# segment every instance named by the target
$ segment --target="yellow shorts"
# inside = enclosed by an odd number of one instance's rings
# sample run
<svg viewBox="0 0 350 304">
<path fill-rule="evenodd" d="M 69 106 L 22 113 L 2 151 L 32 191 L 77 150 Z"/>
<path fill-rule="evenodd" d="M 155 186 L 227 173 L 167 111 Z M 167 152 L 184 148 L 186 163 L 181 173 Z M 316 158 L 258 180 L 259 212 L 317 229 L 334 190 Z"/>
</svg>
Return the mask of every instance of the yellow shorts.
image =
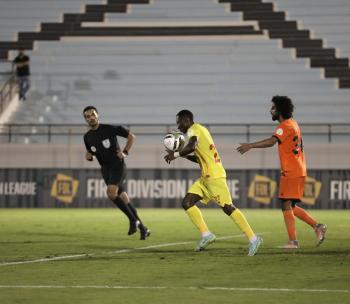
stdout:
<svg viewBox="0 0 350 304">
<path fill-rule="evenodd" d="M 202 198 L 201 201 L 204 204 L 208 204 L 209 201 L 213 201 L 222 207 L 226 204 L 232 204 L 232 198 L 227 185 L 226 178 L 209 179 L 199 178 L 193 184 L 189 189 L 188 192 L 194 194 L 198 195 Z"/>
</svg>

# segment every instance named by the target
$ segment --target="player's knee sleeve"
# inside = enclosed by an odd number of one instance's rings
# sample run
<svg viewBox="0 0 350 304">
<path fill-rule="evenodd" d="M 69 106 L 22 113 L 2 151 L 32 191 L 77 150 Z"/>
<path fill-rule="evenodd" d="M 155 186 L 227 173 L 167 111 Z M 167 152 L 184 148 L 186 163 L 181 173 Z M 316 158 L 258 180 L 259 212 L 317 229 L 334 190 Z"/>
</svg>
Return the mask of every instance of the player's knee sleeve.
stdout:
<svg viewBox="0 0 350 304">
<path fill-rule="evenodd" d="M 232 214 L 235 209 L 235 207 L 233 205 L 225 204 L 223 208 L 222 206 L 222 208 L 225 214 L 227 214 L 229 216 Z"/>
<path fill-rule="evenodd" d="M 185 210 L 186 210 L 193 206 L 194 205 L 191 205 L 189 201 L 185 200 L 182 201 L 182 206 L 184 209 Z"/>
</svg>

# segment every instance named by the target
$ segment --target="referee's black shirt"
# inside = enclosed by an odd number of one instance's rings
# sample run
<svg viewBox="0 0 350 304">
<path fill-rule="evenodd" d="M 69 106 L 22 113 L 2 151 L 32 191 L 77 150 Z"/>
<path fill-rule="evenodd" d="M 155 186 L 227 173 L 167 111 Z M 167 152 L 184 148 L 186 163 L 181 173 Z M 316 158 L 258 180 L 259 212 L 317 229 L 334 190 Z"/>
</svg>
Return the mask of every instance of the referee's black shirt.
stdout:
<svg viewBox="0 0 350 304">
<path fill-rule="evenodd" d="M 117 152 L 120 148 L 117 138 L 119 136 L 127 138 L 130 131 L 121 126 L 117 125 L 99 124 L 98 130 L 89 130 L 84 136 L 84 141 L 87 151 L 96 157 L 98 161 L 101 166 L 111 164 L 119 163 L 123 164 L 125 160 L 120 160 L 117 156 Z"/>
</svg>

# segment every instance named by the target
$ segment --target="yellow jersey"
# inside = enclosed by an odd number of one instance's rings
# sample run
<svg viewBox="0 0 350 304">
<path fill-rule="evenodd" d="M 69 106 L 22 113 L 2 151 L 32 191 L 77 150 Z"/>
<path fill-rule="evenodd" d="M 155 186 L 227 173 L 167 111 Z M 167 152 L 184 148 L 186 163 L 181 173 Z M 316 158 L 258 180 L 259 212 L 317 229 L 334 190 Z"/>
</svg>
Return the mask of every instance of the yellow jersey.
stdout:
<svg viewBox="0 0 350 304">
<path fill-rule="evenodd" d="M 226 173 L 221 161 L 218 151 L 217 151 L 210 133 L 205 127 L 197 123 L 195 123 L 188 129 L 187 134 L 188 138 L 195 136 L 197 139 L 197 145 L 194 152 L 201 168 L 201 174 L 203 178 L 210 179 L 221 178 L 226 177 Z"/>
</svg>

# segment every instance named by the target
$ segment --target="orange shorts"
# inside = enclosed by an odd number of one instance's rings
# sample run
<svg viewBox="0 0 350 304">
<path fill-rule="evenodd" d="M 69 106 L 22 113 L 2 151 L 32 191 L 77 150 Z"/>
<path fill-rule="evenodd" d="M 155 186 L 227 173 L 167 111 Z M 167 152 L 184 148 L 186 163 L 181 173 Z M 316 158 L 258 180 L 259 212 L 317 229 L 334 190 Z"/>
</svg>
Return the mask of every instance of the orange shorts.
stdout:
<svg viewBox="0 0 350 304">
<path fill-rule="evenodd" d="M 304 195 L 304 186 L 306 177 L 289 178 L 287 177 L 281 176 L 280 180 L 279 191 L 279 198 L 282 199 L 302 199 Z"/>
</svg>

